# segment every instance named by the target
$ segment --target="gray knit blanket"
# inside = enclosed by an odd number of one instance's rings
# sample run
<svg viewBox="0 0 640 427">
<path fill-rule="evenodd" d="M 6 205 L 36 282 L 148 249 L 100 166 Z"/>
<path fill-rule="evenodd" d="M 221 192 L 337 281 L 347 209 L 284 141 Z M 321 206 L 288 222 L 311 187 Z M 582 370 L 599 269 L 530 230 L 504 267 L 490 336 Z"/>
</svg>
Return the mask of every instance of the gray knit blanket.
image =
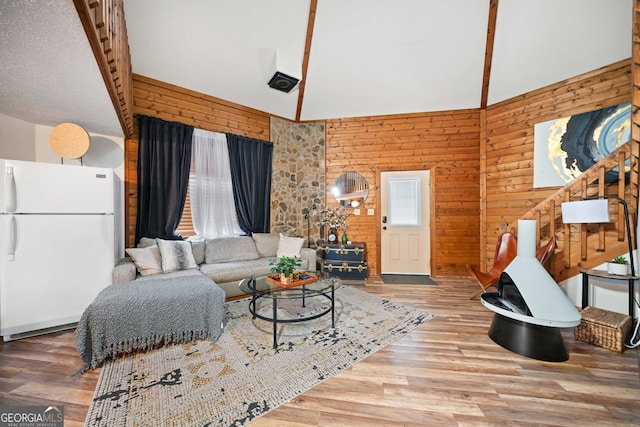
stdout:
<svg viewBox="0 0 640 427">
<path fill-rule="evenodd" d="M 84 366 L 83 371 L 100 366 L 104 360 L 132 352 L 152 349 L 164 344 L 187 342 L 200 339 L 210 338 L 215 342 L 222 332 L 222 325 L 224 318 L 224 291 L 206 276 L 194 275 L 123 283 L 109 286 L 100 292 L 94 301 L 84 312 L 76 328 L 75 346 L 80 353 Z"/>
</svg>

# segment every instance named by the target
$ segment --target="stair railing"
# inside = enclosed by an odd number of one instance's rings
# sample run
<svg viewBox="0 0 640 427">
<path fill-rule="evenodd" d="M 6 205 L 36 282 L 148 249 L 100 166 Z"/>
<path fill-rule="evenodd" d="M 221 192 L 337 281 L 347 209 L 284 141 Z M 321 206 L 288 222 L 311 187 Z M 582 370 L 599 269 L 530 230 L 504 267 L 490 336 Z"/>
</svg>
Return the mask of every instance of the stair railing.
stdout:
<svg viewBox="0 0 640 427">
<path fill-rule="evenodd" d="M 629 141 L 591 167 L 591 168 L 518 218 L 537 219 L 537 240 L 539 246 L 546 244 L 551 236 L 556 236 L 556 251 L 547 267 L 557 282 L 579 274 L 580 270 L 593 267 L 628 251 L 624 211 L 621 204 L 611 203 L 608 208 L 615 214 L 611 214 L 612 222 L 607 224 L 563 224 L 561 216 L 561 203 L 578 200 L 586 197 L 612 195 L 622 198 L 626 201 L 631 219 L 632 235 L 636 233 L 634 226 L 636 222 L 638 201 L 638 143 Z"/>
</svg>

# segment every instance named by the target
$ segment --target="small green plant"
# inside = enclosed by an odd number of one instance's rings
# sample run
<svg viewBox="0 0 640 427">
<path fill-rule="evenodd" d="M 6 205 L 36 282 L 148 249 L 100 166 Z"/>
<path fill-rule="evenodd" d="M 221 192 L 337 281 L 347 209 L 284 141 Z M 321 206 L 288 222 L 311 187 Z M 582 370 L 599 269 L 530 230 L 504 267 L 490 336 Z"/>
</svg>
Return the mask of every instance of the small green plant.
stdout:
<svg viewBox="0 0 640 427">
<path fill-rule="evenodd" d="M 271 272 L 281 274 L 288 278 L 296 269 L 296 268 L 301 266 L 302 264 L 301 260 L 296 257 L 281 256 L 280 258 L 272 259 L 269 264 L 272 265 Z"/>
<path fill-rule="evenodd" d="M 620 264 L 625 264 L 623 265 L 629 264 L 628 260 L 623 256 L 618 256 L 610 261 L 611 263 Z"/>
</svg>

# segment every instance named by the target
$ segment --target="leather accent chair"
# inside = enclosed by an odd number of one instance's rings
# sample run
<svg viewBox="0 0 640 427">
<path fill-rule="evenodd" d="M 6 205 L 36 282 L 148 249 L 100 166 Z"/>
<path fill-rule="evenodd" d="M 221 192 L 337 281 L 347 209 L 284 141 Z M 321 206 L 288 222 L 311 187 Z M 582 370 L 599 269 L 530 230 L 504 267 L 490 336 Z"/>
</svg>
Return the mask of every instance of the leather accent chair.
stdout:
<svg viewBox="0 0 640 427">
<path fill-rule="evenodd" d="M 517 254 L 517 237 L 513 233 L 505 232 L 498 239 L 492 268 L 487 272 L 483 272 L 472 265 L 467 264 L 467 269 L 477 281 L 481 289 L 470 298 L 472 299 L 483 293 L 492 286 L 496 287 L 500 276 L 502 272 L 511 262 Z M 543 265 L 554 252 L 556 245 L 556 241 L 555 236 L 550 238 L 549 242 L 545 245 L 536 249 L 536 257 Z"/>
</svg>

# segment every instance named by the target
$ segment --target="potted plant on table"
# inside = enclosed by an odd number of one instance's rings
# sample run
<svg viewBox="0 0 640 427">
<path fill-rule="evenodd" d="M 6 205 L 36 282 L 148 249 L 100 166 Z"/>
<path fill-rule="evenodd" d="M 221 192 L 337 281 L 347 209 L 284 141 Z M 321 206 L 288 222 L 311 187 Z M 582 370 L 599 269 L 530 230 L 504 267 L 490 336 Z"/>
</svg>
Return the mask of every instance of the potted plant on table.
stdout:
<svg viewBox="0 0 640 427">
<path fill-rule="evenodd" d="M 272 265 L 271 272 L 280 274 L 280 280 L 282 284 L 288 284 L 295 280 L 295 272 L 296 268 L 301 266 L 302 264 L 301 260 L 297 257 L 281 256 L 280 258 L 274 259 L 270 261 L 270 265 Z"/>
<path fill-rule="evenodd" d="M 629 263 L 627 259 L 623 256 L 618 256 L 607 263 L 607 271 L 609 274 L 620 275 L 629 275 Z"/>
</svg>

